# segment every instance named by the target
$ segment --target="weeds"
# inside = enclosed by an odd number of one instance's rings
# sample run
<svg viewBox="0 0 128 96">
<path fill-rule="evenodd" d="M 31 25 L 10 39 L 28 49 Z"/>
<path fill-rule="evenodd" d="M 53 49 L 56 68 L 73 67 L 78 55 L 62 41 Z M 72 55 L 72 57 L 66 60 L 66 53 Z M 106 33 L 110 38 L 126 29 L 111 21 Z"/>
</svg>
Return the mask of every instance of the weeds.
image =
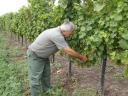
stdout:
<svg viewBox="0 0 128 96">
<path fill-rule="evenodd" d="M 22 93 L 23 88 L 21 87 L 23 84 L 23 79 L 26 79 L 26 76 L 23 76 L 23 75 L 26 71 L 25 67 L 24 70 L 23 67 L 24 66 L 26 65 L 25 62 L 18 62 L 15 64 L 10 63 L 10 58 L 14 52 L 6 45 L 8 45 L 6 39 L 5 40 L 4 36 L 0 35 L 0 96 L 24 96 L 22 95 L 23 91 Z M 24 71 L 24 72 L 23 74 L 21 70 L 23 69 Z"/>
</svg>

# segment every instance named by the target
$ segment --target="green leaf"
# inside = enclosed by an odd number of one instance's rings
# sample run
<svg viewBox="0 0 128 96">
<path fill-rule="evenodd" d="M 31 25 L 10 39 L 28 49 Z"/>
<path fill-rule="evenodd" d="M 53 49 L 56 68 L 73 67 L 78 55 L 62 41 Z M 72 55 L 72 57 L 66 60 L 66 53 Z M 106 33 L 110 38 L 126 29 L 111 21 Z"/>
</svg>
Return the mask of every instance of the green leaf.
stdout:
<svg viewBox="0 0 128 96">
<path fill-rule="evenodd" d="M 110 27 L 116 27 L 118 25 L 117 22 L 111 21 L 110 22 Z"/>
<path fill-rule="evenodd" d="M 105 4 L 101 4 L 95 1 L 94 4 L 94 11 L 100 11 L 104 8 Z"/>
<path fill-rule="evenodd" d="M 84 26 L 82 26 L 81 29 L 81 31 L 85 31 L 86 30 Z"/>
<path fill-rule="evenodd" d="M 121 39 L 119 42 L 120 47 L 124 49 L 128 49 L 128 42 L 125 40 Z"/>
<path fill-rule="evenodd" d="M 111 52 L 110 55 L 112 60 L 114 60 L 116 55 L 116 54 L 115 50 L 114 52 Z"/>
<path fill-rule="evenodd" d="M 122 18 L 122 15 L 116 15 L 114 19 L 114 20 L 118 21 L 122 20 L 123 16 Z"/>
<path fill-rule="evenodd" d="M 91 28 L 93 27 L 89 26 L 87 27 L 87 31 L 89 31 L 93 29 Z"/>
<path fill-rule="evenodd" d="M 114 21 L 119 21 L 123 19 L 122 15 L 120 14 L 115 13 L 115 14 L 110 15 L 110 18 L 116 20 Z"/>
<path fill-rule="evenodd" d="M 126 33 L 121 36 L 126 40 L 128 40 L 128 33 Z"/>
</svg>

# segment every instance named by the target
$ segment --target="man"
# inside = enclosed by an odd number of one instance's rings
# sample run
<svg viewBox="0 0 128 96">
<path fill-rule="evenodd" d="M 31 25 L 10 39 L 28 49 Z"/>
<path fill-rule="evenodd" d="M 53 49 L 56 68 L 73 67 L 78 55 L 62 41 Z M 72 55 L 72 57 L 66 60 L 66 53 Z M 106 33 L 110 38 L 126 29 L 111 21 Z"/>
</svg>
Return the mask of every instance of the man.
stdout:
<svg viewBox="0 0 128 96">
<path fill-rule="evenodd" d="M 30 87 L 31 95 L 34 96 L 38 96 L 43 92 L 47 91 L 50 87 L 50 67 L 49 56 L 53 54 L 59 50 L 62 50 L 69 55 L 73 57 L 77 58 L 82 61 L 86 61 L 87 60 L 86 56 L 82 56 L 82 55 L 75 51 L 71 48 L 70 48 L 65 40 L 65 38 L 69 37 L 72 33 L 74 29 L 74 24 L 71 22 L 67 22 L 65 23 L 64 23 L 60 26 L 46 30 L 39 35 L 36 39 L 29 47 L 27 52 L 28 58 L 28 68 Z"/>
</svg>

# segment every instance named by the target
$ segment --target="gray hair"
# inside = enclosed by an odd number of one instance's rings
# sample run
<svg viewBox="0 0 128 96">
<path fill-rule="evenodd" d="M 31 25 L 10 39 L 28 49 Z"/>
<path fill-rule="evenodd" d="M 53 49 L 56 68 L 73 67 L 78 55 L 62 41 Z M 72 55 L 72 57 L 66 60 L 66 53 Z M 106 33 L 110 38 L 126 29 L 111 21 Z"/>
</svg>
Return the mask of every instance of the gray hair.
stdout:
<svg viewBox="0 0 128 96">
<path fill-rule="evenodd" d="M 64 32 L 72 32 L 75 28 L 74 24 L 71 22 L 64 22 L 60 27 L 61 31 Z"/>
</svg>

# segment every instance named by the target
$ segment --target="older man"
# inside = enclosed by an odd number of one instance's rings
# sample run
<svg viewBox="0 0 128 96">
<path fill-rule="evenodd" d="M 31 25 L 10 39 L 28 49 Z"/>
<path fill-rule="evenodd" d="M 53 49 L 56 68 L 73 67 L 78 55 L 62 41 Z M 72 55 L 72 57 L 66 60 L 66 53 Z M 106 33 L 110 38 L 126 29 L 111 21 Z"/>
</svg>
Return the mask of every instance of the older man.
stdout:
<svg viewBox="0 0 128 96">
<path fill-rule="evenodd" d="M 42 92 L 47 91 L 50 87 L 50 67 L 49 56 L 55 53 L 59 50 L 62 50 L 69 55 L 73 57 L 77 58 L 82 61 L 86 61 L 86 56 L 82 56 L 82 55 L 75 51 L 71 48 L 69 46 L 65 40 L 65 38 L 69 37 L 72 33 L 74 29 L 74 24 L 71 22 L 67 22 L 65 23 L 64 23 L 60 26 L 43 31 L 29 47 L 27 52 L 28 58 L 28 66 L 29 72 L 28 70 L 29 76 L 30 87 L 31 95 L 34 96 L 39 96 Z"/>
</svg>

